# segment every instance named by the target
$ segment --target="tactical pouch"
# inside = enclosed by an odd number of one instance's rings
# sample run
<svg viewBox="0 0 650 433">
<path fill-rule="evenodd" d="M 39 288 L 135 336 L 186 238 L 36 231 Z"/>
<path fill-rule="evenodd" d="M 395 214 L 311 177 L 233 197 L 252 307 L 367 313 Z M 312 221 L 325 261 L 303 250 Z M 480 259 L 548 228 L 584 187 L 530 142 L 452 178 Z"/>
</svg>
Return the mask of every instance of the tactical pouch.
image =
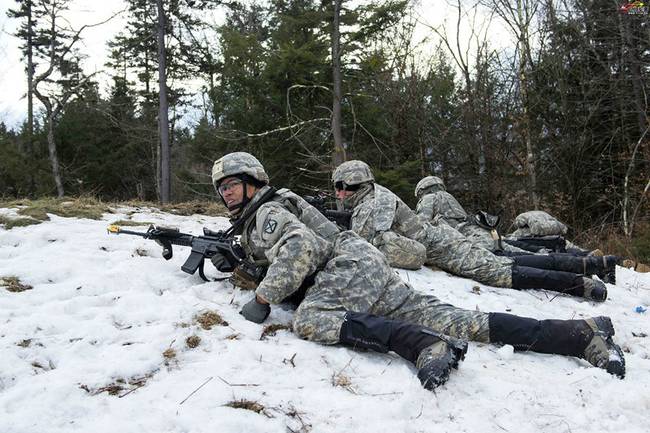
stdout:
<svg viewBox="0 0 650 433">
<path fill-rule="evenodd" d="M 234 270 L 230 279 L 231 283 L 236 286 L 244 290 L 255 290 L 263 278 L 259 270 L 259 268 L 242 263 Z"/>
</svg>

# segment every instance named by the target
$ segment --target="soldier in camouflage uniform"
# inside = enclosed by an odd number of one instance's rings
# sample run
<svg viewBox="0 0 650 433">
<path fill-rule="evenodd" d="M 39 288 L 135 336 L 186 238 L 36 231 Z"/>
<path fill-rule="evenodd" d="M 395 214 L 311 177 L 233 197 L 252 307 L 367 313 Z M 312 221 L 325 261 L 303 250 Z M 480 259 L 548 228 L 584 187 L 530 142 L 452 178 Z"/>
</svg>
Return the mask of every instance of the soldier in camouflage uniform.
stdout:
<svg viewBox="0 0 650 433">
<path fill-rule="evenodd" d="M 249 320 L 260 323 L 268 317 L 270 306 L 281 302 L 307 284 L 306 295 L 293 316 L 293 329 L 300 337 L 324 344 L 341 344 L 383 352 L 393 351 L 415 364 L 421 384 L 429 390 L 445 382 L 452 368 L 457 368 L 467 349 L 466 339 L 501 344 L 511 344 L 517 349 L 577 356 L 620 377 L 625 376 L 624 359 L 619 347 L 611 340 L 615 332 L 608 317 L 599 317 L 586 320 L 535 320 L 502 313 L 487 313 L 460 309 L 442 302 L 435 297 L 416 292 L 393 272 L 383 254 L 353 232 L 348 231 L 325 238 L 317 233 L 322 227 L 318 219 L 305 218 L 310 212 L 306 207 L 299 213 L 267 185 L 268 177 L 259 161 L 250 154 L 238 152 L 227 155 L 215 162 L 212 173 L 214 186 L 232 216 L 248 260 L 266 268 L 266 275 L 255 291 L 255 297 L 243 307 L 241 313 Z"/>
<path fill-rule="evenodd" d="M 525 212 L 518 215 L 514 220 L 513 224 L 515 231 L 508 235 L 506 239 L 516 239 L 522 237 L 566 236 L 568 230 L 565 224 L 564 224 L 551 215 L 543 211 L 535 210 Z M 566 245 L 567 252 L 580 256 L 589 255 L 602 255 L 601 250 L 588 251 L 578 246 L 567 240 Z"/>
<path fill-rule="evenodd" d="M 615 283 L 615 268 L 619 258 L 615 256 L 590 257 L 577 257 L 572 254 L 562 254 L 534 255 L 527 251 L 509 244 L 507 239 L 502 242 L 500 235 L 493 229 L 483 227 L 470 217 L 454 196 L 447 192 L 443 180 L 435 176 L 427 176 L 418 183 L 415 189 L 415 195 L 418 199 L 416 213 L 427 221 L 431 221 L 437 216 L 456 229 L 473 243 L 491 251 L 497 255 L 511 257 L 516 265 L 578 273 L 588 275 L 598 275 L 601 280 L 611 283 Z M 520 215 L 514 223 L 523 225 L 514 238 L 521 236 L 535 236 L 562 235 L 566 234 L 566 226 L 544 212 L 540 211 L 532 211 Z"/>
<path fill-rule="evenodd" d="M 438 216 L 431 221 L 425 221 L 419 217 L 398 197 L 385 187 L 374 183 L 374 177 L 368 165 L 361 161 L 347 161 L 336 168 L 332 176 L 337 196 L 344 208 L 352 210 L 351 229 L 386 254 L 391 265 L 402 268 L 405 261 L 414 267 L 418 264 L 414 259 L 415 248 L 402 247 L 408 240 L 422 244 L 425 248 L 425 256 L 418 258 L 453 274 L 469 278 L 493 286 L 520 289 L 547 289 L 598 301 L 605 301 L 608 291 L 603 283 L 576 273 L 518 265 L 511 258 L 498 256 L 472 242 Z"/>
</svg>

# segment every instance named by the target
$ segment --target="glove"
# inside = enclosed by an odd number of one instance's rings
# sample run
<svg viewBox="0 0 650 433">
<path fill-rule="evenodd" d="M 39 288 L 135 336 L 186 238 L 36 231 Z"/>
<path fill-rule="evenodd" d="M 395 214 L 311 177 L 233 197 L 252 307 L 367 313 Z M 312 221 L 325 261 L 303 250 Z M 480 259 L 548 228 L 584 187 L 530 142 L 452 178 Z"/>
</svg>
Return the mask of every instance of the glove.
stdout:
<svg viewBox="0 0 650 433">
<path fill-rule="evenodd" d="M 258 287 L 259 283 L 255 280 L 254 276 L 249 273 L 240 265 L 234 270 L 230 279 L 231 283 L 240 288 L 244 290 L 254 290 Z"/>
<path fill-rule="evenodd" d="M 230 260 L 224 255 L 220 253 L 218 253 L 213 256 L 210 259 L 213 265 L 221 272 L 227 273 L 232 272 L 234 268 Z"/>
<path fill-rule="evenodd" d="M 266 304 L 259 303 L 255 297 L 252 300 L 245 304 L 240 312 L 246 319 L 255 323 L 261 323 L 267 318 L 270 313 L 271 309 L 270 305 Z"/>
</svg>

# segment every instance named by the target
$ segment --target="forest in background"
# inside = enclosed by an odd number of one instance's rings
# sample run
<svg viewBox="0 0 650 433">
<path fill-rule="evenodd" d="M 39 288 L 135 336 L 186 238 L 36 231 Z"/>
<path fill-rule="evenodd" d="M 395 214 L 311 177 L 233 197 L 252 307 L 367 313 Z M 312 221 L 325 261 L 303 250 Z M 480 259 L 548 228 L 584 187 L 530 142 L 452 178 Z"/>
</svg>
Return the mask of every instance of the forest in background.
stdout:
<svg viewBox="0 0 650 433">
<path fill-rule="evenodd" d="M 391 189 L 412 206 L 417 180 L 429 174 L 439 175 L 468 211 L 481 209 L 500 214 L 508 224 L 517 213 L 536 208 L 548 211 L 569 224 L 578 240 L 591 244 L 609 239 L 611 249 L 650 258 L 650 220 L 647 201 L 650 184 L 650 141 L 648 111 L 650 48 L 650 17 L 643 7 L 621 10 L 624 3 L 610 0 L 483 0 L 457 3 L 458 22 L 446 28 L 430 27 L 426 42 L 414 37 L 416 25 L 422 23 L 413 1 L 309 1 L 127 0 L 126 26 L 110 41 L 109 84 L 83 71 L 84 53 L 79 49 L 85 32 L 95 31 L 95 23 L 71 29 L 63 18 L 70 0 L 17 0 L 8 15 L 21 23 L 14 37 L 19 38 L 28 79 L 25 84 L 27 120 L 14 130 L 0 123 L 0 189 L 1 198 L 90 195 L 108 201 L 136 199 L 161 202 L 216 199 L 209 177 L 213 160 L 230 151 L 251 151 L 265 164 L 273 183 L 303 193 L 332 189 L 328 178 L 337 161 L 361 158 L 373 167 L 378 181 Z M 506 26 L 514 43 L 509 50 L 492 46 L 488 19 Z M 458 43 L 453 36 L 466 22 L 473 22 L 470 41 Z M 213 25 L 205 18 L 210 10 L 226 14 L 223 24 Z M 187 113 L 199 120 L 187 123 Z"/>
</svg>

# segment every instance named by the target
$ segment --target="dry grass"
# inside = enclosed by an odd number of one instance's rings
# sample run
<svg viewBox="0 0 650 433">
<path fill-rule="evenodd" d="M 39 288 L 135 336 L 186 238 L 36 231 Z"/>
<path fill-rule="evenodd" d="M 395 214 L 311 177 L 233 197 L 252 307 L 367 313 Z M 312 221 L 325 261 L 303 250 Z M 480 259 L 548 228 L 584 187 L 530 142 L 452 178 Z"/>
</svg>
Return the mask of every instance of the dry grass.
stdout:
<svg viewBox="0 0 650 433">
<path fill-rule="evenodd" d="M 70 217 L 94 219 L 100 219 L 104 213 L 114 213 L 112 208 L 122 206 L 155 208 L 171 214 L 187 216 L 197 214 L 209 216 L 228 216 L 227 210 L 222 204 L 215 201 L 198 201 L 182 202 L 163 205 L 153 202 L 138 201 L 112 202 L 104 202 L 97 198 L 90 196 L 83 196 L 78 198 L 70 197 L 59 198 L 47 197 L 36 199 L 0 200 L 0 208 L 19 208 L 18 213 L 37 221 L 45 221 L 49 220 L 48 213 L 64 217 Z M 147 225 L 150 223 L 119 221 L 119 225 Z M 27 225 L 27 221 L 22 221 L 18 223 Z M 31 224 L 38 224 L 30 220 Z"/>
<path fill-rule="evenodd" d="M 26 348 L 30 346 L 32 342 L 32 339 L 25 339 L 15 344 L 20 347 Z"/>
<path fill-rule="evenodd" d="M 260 414 L 260 413 L 264 414 L 265 408 L 262 404 L 252 401 L 244 399 L 235 400 L 228 403 L 224 406 L 230 407 L 236 409 L 243 409 L 252 411 Z"/>
<path fill-rule="evenodd" d="M 19 208 L 18 213 L 36 220 L 45 221 L 49 220 L 48 213 L 64 217 L 69 217 L 93 219 L 100 219 L 104 213 L 110 213 L 112 212 L 108 205 L 93 197 L 68 198 L 42 198 L 34 200 L 25 199 L 6 202 L 0 202 L 0 207 L 15 208 Z"/>
<path fill-rule="evenodd" d="M 154 225 L 154 223 L 152 222 L 144 222 L 129 220 L 117 220 L 115 221 L 110 223 L 110 225 L 115 225 L 124 227 L 125 226 L 147 226 Z"/>
<path fill-rule="evenodd" d="M 224 326 L 228 326 L 228 324 L 216 311 L 208 310 L 198 315 L 194 318 L 196 322 L 198 322 L 203 329 L 208 330 L 212 329 L 213 326 L 217 325 Z"/>
<path fill-rule="evenodd" d="M 79 388 L 84 390 L 93 396 L 106 392 L 110 395 L 117 396 L 121 398 L 142 387 L 146 384 L 147 380 L 154 376 L 151 374 L 138 377 L 134 377 L 127 379 L 119 378 L 107 385 L 96 388 L 92 388 L 84 384 L 80 384 Z"/>
<path fill-rule="evenodd" d="M 7 231 L 15 227 L 23 227 L 33 225 L 40 224 L 42 221 L 31 218 L 12 218 L 0 215 L 0 225 L 4 226 Z"/>
<path fill-rule="evenodd" d="M 170 348 L 167 348 L 162 354 L 165 359 L 170 360 L 176 357 L 176 352 L 174 349 Z"/>
<path fill-rule="evenodd" d="M 163 205 L 153 202 L 132 200 L 123 202 L 115 203 L 115 205 L 135 207 L 140 207 L 155 208 L 172 214 L 186 216 L 197 214 L 209 216 L 228 216 L 227 210 L 221 203 L 209 201 L 194 201 L 174 203 Z"/>
<path fill-rule="evenodd" d="M 650 222 L 639 222 L 635 228 L 633 235 L 629 238 L 625 236 L 613 225 L 603 227 L 599 227 L 582 232 L 574 241 L 578 245 L 592 250 L 599 248 L 606 254 L 616 255 L 639 262 L 650 264 Z"/>
<path fill-rule="evenodd" d="M 185 342 L 187 347 L 191 349 L 198 347 L 200 345 L 201 339 L 198 335 L 193 335 L 188 337 L 187 338 Z"/>
<path fill-rule="evenodd" d="M 21 283 L 18 277 L 12 276 L 5 277 L 0 277 L 0 286 L 5 287 L 6 291 L 17 293 L 22 292 L 33 289 L 32 286 Z"/>
<path fill-rule="evenodd" d="M 292 330 L 291 326 L 282 324 L 271 324 L 266 326 L 265 326 L 263 331 L 260 337 L 260 341 L 266 339 L 266 337 L 271 336 L 275 336 L 278 330 L 285 330 L 290 331 Z"/>
</svg>

